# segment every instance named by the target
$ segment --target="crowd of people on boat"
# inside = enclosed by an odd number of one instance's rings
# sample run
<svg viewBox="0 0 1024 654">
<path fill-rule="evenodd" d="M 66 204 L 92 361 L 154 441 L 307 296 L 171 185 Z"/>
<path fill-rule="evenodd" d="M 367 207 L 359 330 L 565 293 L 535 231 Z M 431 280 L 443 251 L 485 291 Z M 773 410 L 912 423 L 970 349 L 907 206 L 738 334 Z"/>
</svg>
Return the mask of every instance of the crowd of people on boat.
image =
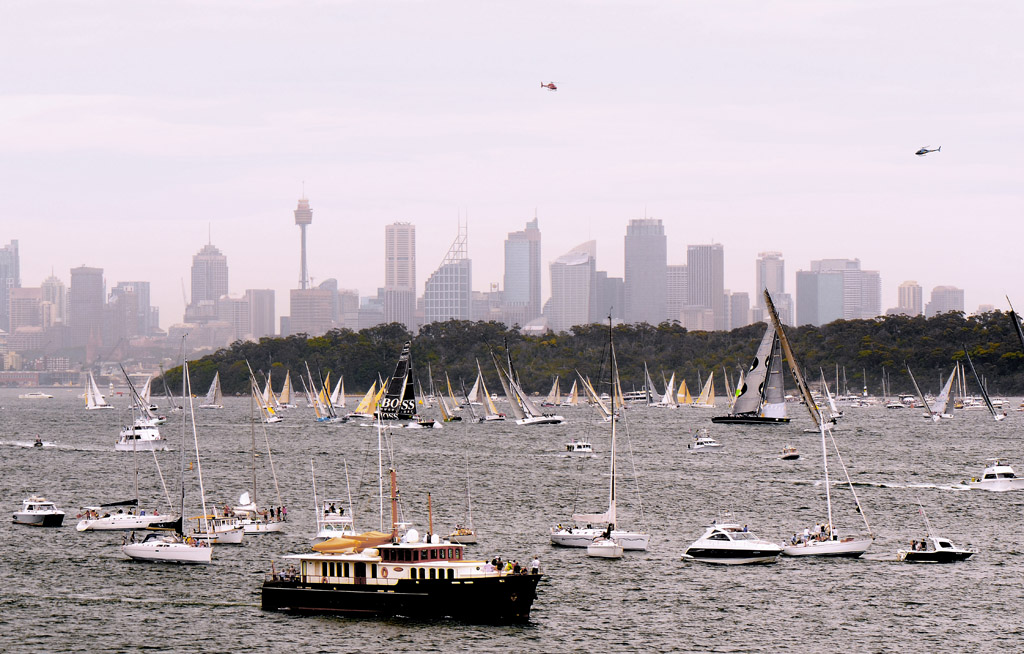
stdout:
<svg viewBox="0 0 1024 654">
<path fill-rule="evenodd" d="M 503 574 L 512 574 L 516 575 L 525 574 L 540 574 L 540 563 L 539 556 L 535 556 L 529 565 L 521 564 L 516 560 L 511 560 L 505 561 L 499 556 L 485 563 L 483 567 L 483 572 L 500 572 Z"/>
<path fill-rule="evenodd" d="M 832 530 L 830 525 L 826 523 L 818 523 L 812 528 L 805 528 L 802 534 L 794 533 L 790 543 L 793 545 L 799 545 L 814 541 L 826 541 L 831 539 L 832 535 Z"/>
<path fill-rule="evenodd" d="M 927 551 L 927 542 L 924 540 L 915 540 L 917 539 L 911 541 L 911 551 Z"/>
</svg>

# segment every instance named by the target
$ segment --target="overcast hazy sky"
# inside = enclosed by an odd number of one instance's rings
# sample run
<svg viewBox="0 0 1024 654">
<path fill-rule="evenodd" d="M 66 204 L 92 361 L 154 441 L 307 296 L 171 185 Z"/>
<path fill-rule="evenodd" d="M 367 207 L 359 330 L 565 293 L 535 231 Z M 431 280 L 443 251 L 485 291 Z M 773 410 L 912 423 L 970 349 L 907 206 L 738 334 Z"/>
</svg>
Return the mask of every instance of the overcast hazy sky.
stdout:
<svg viewBox="0 0 1024 654">
<path fill-rule="evenodd" d="M 23 286 L 37 285 L 53 268 L 67 283 L 70 266 L 103 266 L 108 281 L 150 280 L 163 328 L 182 319 L 181 281 L 211 228 L 213 241 L 229 258 L 232 294 L 248 288 L 276 288 L 278 313 L 288 313 L 287 293 L 298 281 L 298 230 L 291 217 L 304 180 L 314 213 L 309 246 L 310 275 L 370 294 L 383 282 L 383 225 L 397 220 L 416 223 L 419 290 L 455 236 L 458 215 L 468 216 L 475 289 L 502 281 L 504 237 L 537 213 L 543 234 L 544 294 L 548 292 L 546 263 L 588 238 L 598 239 L 598 267 L 620 276 L 626 222 L 645 215 L 665 221 L 671 263 L 684 263 L 687 243 L 724 243 L 727 288 L 754 293 L 754 259 L 759 250 L 783 251 L 790 293 L 795 273 L 815 258 L 860 258 L 864 268 L 881 270 L 884 308 L 895 305 L 897 284 L 914 278 L 926 289 L 945 283 L 965 287 L 968 311 L 985 302 L 1005 307 L 1004 292 L 1024 306 L 1021 256 L 1024 170 L 1024 3 L 1007 1 L 576 1 L 92 2 L 0 0 L 0 240 L 21 242 Z M 941 145 L 943 152 L 916 158 L 915 149 Z M 554 80 L 559 91 L 543 91 L 538 83 Z"/>
</svg>

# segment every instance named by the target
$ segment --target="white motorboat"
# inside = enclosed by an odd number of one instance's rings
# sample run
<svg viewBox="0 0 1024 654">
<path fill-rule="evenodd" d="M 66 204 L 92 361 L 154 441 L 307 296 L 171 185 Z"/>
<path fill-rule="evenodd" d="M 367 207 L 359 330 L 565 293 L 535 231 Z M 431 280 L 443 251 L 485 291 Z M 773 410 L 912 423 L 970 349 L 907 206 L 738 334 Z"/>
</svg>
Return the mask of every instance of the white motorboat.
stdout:
<svg viewBox="0 0 1024 654">
<path fill-rule="evenodd" d="M 65 513 L 57 507 L 55 503 L 42 497 L 33 496 L 23 501 L 21 510 L 13 513 L 13 523 L 41 527 L 58 527 L 62 526 Z"/>
<path fill-rule="evenodd" d="M 198 521 L 196 526 L 187 535 L 198 540 L 219 544 L 239 544 L 243 543 L 244 529 L 232 518 L 215 514 L 193 518 Z"/>
<path fill-rule="evenodd" d="M 338 538 L 356 535 L 351 513 L 347 513 L 342 500 L 325 499 L 321 504 L 321 513 L 317 517 L 317 532 L 312 544 L 326 541 L 332 538 Z"/>
<path fill-rule="evenodd" d="M 177 563 L 207 564 L 211 562 L 213 548 L 208 541 L 184 537 L 173 531 L 148 532 L 140 542 L 134 542 L 135 535 L 133 531 L 130 540 L 127 536 L 121 547 L 123 553 L 134 560 Z"/>
<path fill-rule="evenodd" d="M 572 453 L 593 453 L 593 447 L 589 440 L 583 439 L 574 439 L 570 442 L 565 444 L 566 451 Z"/>
<path fill-rule="evenodd" d="M 39 391 L 22 394 L 18 395 L 19 399 L 51 399 L 55 396 Z"/>
<path fill-rule="evenodd" d="M 711 563 L 733 565 L 741 564 L 774 563 L 782 552 L 782 548 L 778 545 L 760 538 L 739 524 L 729 523 L 713 523 L 700 538 L 690 545 L 682 555 L 682 559 Z"/>
<path fill-rule="evenodd" d="M 262 535 L 268 533 L 282 532 L 286 523 L 277 516 L 276 512 L 272 515 L 266 510 L 258 510 L 255 502 L 251 501 L 249 493 L 244 491 L 239 499 L 239 506 L 231 510 L 234 524 L 242 527 L 246 534 Z"/>
<path fill-rule="evenodd" d="M 911 563 L 946 563 L 966 560 L 975 554 L 977 550 L 960 548 L 956 546 L 947 538 L 929 536 L 923 539 L 912 541 L 910 549 L 904 550 L 898 550 L 897 555 L 899 561 Z"/>
<path fill-rule="evenodd" d="M 131 530 L 169 527 L 177 521 L 177 517 L 172 515 L 162 515 L 157 512 L 149 512 L 137 509 L 137 500 L 98 506 L 84 507 L 76 527 L 77 531 Z"/>
<path fill-rule="evenodd" d="M 609 538 L 602 535 L 592 541 L 587 547 L 587 555 L 591 557 L 602 558 L 612 558 L 617 559 L 623 557 L 623 546 L 612 538 Z"/>
<path fill-rule="evenodd" d="M 139 418 L 133 424 L 124 426 L 121 430 L 115 446 L 116 451 L 131 451 L 135 450 L 144 451 L 155 450 L 159 451 L 168 449 L 166 441 L 162 438 L 158 427 L 147 420 Z"/>
<path fill-rule="evenodd" d="M 687 445 L 688 450 L 692 453 L 720 451 L 724 447 L 710 436 L 706 428 L 702 428 L 694 434 L 692 442 Z"/>
<path fill-rule="evenodd" d="M 1024 489 L 1024 478 L 1016 477 L 1013 468 L 999 458 L 989 459 L 989 465 L 984 468 L 981 477 L 971 479 L 964 484 L 970 488 L 999 492 Z"/>
<path fill-rule="evenodd" d="M 794 540 L 783 546 L 782 551 L 786 556 L 860 557 L 872 544 L 872 538 L 868 536 L 840 536 L 834 528 L 830 534 L 825 524 L 825 529 L 817 534 L 809 534 L 807 538 L 797 535 Z"/>
</svg>

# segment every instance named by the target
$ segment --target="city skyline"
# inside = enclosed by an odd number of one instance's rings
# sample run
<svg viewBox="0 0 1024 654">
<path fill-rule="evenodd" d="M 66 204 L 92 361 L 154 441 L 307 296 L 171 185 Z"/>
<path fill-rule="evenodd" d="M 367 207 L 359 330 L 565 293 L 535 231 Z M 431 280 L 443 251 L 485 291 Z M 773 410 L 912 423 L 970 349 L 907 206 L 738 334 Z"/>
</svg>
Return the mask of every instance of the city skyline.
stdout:
<svg viewBox="0 0 1024 654">
<path fill-rule="evenodd" d="M 37 286 L 54 270 L 66 285 L 72 266 L 103 267 L 107 281 L 148 280 L 164 329 L 185 311 L 179 287 L 198 244 L 212 240 L 231 261 L 231 295 L 272 287 L 282 316 L 300 264 L 294 214 L 297 197 L 309 197 L 317 218 L 308 231 L 308 265 L 315 283 L 331 278 L 367 297 L 382 283 L 379 259 L 383 226 L 400 220 L 417 224 L 418 286 L 442 258 L 460 218 L 468 217 L 475 291 L 503 281 L 502 241 L 536 215 L 544 227 L 545 253 L 564 252 L 579 242 L 596 238 L 599 268 L 623 278 L 622 239 L 630 219 L 659 218 L 665 226 L 669 266 L 684 264 L 687 245 L 719 242 L 725 247 L 725 288 L 755 296 L 750 265 L 760 251 L 780 251 L 787 261 L 786 290 L 795 294 L 795 272 L 817 259 L 855 258 L 882 276 L 882 309 L 898 306 L 897 284 L 915 278 L 925 290 L 952 284 L 964 289 L 967 310 L 1024 296 L 1014 245 L 1024 234 L 1019 216 L 1022 157 L 1005 140 L 1023 126 L 1014 60 L 1000 49 L 1016 43 L 1009 1 L 986 13 L 955 6 L 930 7 L 925 23 L 914 3 L 809 6 L 636 3 L 587 7 L 589 30 L 578 31 L 580 5 L 571 2 L 405 5 L 400 13 L 357 4 L 313 7 L 283 0 L 264 7 L 182 5 L 165 25 L 160 6 L 125 5 L 114 22 L 78 3 L 16 4 L 0 27 L 0 52 L 22 65 L 2 70 L 6 129 L 0 137 L 0 163 L 9 192 L 0 195 L 5 242 L 20 240 L 22 286 Z M 549 255 L 541 260 L 543 296 L 550 295 Z M 914 39 L 923 30 L 943 33 L 953 28 L 958 38 Z M 558 92 L 538 90 L 537 79 L 556 79 Z M 922 158 L 912 154 L 925 144 L 944 149 Z"/>
</svg>

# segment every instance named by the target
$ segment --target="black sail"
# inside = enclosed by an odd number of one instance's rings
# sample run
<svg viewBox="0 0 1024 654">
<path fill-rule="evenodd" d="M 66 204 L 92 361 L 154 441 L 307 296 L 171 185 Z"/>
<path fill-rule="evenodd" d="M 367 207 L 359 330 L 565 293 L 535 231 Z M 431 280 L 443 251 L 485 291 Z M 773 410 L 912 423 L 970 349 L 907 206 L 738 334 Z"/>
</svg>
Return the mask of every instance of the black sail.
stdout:
<svg viewBox="0 0 1024 654">
<path fill-rule="evenodd" d="M 393 375 L 388 383 L 386 391 L 381 401 L 378 411 L 380 418 L 384 420 L 399 420 L 410 419 L 415 415 L 416 404 L 413 380 L 411 373 L 410 350 L 411 342 L 406 342 L 403 348 Z"/>
</svg>

